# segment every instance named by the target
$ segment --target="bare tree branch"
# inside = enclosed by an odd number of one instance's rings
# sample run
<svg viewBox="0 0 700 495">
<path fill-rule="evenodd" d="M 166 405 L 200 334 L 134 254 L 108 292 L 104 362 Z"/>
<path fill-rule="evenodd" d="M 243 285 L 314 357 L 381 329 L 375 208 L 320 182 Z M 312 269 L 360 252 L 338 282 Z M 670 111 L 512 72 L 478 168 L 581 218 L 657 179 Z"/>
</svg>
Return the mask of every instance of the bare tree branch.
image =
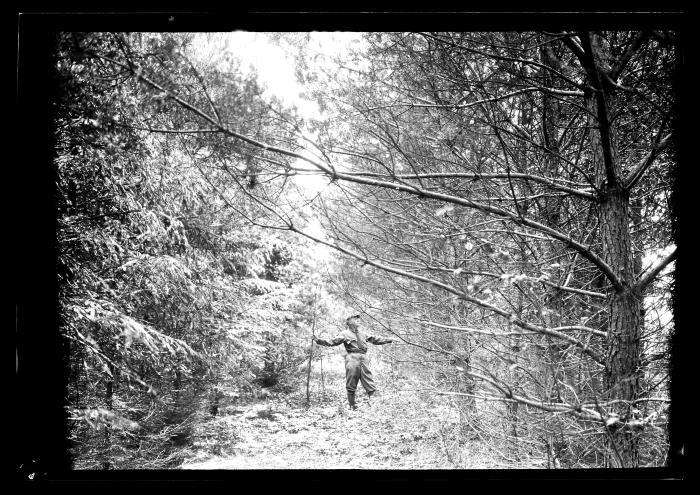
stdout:
<svg viewBox="0 0 700 495">
<path fill-rule="evenodd" d="M 467 103 L 442 104 L 431 102 L 422 98 L 414 97 L 424 103 L 400 102 L 366 108 L 369 111 L 397 107 L 426 108 L 453 108 L 464 109 L 480 105 L 486 103 L 499 101 L 522 94 L 533 92 L 539 92 L 561 96 L 572 96 L 583 97 L 585 92 L 579 91 L 572 91 L 536 86 L 532 86 L 489 98 L 486 98 Z"/>
<path fill-rule="evenodd" d="M 647 273 L 640 278 L 635 286 L 635 290 L 639 293 L 642 294 L 649 284 L 653 282 L 657 275 L 669 264 L 677 258 L 677 248 L 674 247 L 672 251 L 662 260 Z"/>
<path fill-rule="evenodd" d="M 655 144 L 652 149 L 633 169 L 624 180 L 624 187 L 628 190 L 632 189 L 641 178 L 649 167 L 652 165 L 655 159 L 671 142 L 672 133 L 666 135 L 663 139 L 660 139 L 661 133 L 661 129 L 656 138 Z"/>
<path fill-rule="evenodd" d="M 444 172 L 442 173 L 436 173 L 404 174 L 395 174 L 391 178 L 404 179 L 427 179 L 438 178 L 442 179 L 457 178 L 461 178 L 473 180 L 492 179 L 519 179 L 541 183 L 553 189 L 568 193 L 591 200 L 597 199 L 597 196 L 587 190 L 577 189 L 560 184 L 551 179 L 526 173 L 511 172 L 510 174 L 504 173 L 476 173 Z M 366 172 L 349 172 L 348 175 L 360 177 L 386 177 L 385 174 Z M 361 156 L 360 157 L 369 159 L 369 157 Z"/>
</svg>

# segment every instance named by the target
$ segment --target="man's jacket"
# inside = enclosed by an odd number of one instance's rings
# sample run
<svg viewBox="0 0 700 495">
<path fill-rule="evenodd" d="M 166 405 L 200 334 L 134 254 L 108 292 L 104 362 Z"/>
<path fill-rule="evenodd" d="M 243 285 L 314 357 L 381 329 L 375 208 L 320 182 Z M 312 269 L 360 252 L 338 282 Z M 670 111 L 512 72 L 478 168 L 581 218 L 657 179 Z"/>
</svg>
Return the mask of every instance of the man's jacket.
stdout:
<svg viewBox="0 0 700 495">
<path fill-rule="evenodd" d="M 336 346 L 343 343 L 347 353 L 358 353 L 365 354 L 367 351 L 366 341 L 376 345 L 381 345 L 393 342 L 392 340 L 374 336 L 368 336 L 358 329 L 357 333 L 356 333 L 349 329 L 345 329 L 335 337 L 329 340 L 317 338 L 315 343 L 326 346 Z"/>
</svg>

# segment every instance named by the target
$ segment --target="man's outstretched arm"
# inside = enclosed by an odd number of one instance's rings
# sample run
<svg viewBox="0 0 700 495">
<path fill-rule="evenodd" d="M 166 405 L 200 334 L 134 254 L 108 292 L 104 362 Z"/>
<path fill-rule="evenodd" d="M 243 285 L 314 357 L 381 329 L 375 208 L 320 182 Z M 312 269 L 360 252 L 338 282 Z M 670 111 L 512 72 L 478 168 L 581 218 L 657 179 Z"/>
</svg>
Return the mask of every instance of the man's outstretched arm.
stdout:
<svg viewBox="0 0 700 495">
<path fill-rule="evenodd" d="M 375 336 L 369 336 L 366 340 L 371 343 L 375 345 L 382 345 L 392 343 L 393 341 L 394 340 Z"/>
<path fill-rule="evenodd" d="M 336 346 L 344 342 L 345 341 L 345 337 L 339 335 L 329 340 L 323 339 L 316 337 L 313 338 L 314 342 L 320 345 L 325 346 Z"/>
</svg>

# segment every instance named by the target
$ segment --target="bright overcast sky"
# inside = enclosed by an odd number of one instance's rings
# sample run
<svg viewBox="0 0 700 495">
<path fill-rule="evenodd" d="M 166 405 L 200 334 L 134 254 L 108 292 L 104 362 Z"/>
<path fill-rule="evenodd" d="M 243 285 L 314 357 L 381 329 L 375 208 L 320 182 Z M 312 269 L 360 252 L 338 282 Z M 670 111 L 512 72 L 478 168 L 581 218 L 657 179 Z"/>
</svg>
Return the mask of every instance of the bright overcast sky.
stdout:
<svg viewBox="0 0 700 495">
<path fill-rule="evenodd" d="M 348 32 L 331 32 L 285 33 L 280 37 L 273 33 L 237 31 L 223 35 L 226 50 L 234 57 L 240 59 L 242 71 L 252 68 L 257 72 L 259 82 L 267 88 L 266 92 L 277 97 L 286 105 L 295 106 L 302 117 L 320 117 L 320 111 L 315 101 L 306 100 L 300 96 L 306 90 L 297 80 L 295 73 L 296 67 L 296 56 L 299 46 L 291 40 L 295 39 L 304 44 L 311 63 L 320 67 L 329 67 L 330 58 L 347 52 L 352 47 L 357 47 L 362 38 L 362 33 Z M 307 194 L 314 195 L 326 188 L 327 180 L 320 176 L 299 175 L 295 181 L 305 189 Z M 344 163 L 335 163 L 336 167 L 343 168 Z M 297 163 L 296 165 L 309 167 L 305 164 Z"/>
<path fill-rule="evenodd" d="M 227 48 L 234 57 L 241 59 L 243 71 L 251 66 L 257 71 L 260 82 L 267 87 L 268 92 L 278 97 L 283 103 L 296 106 L 302 116 L 307 117 L 318 115 L 319 111 L 316 103 L 302 99 L 299 95 L 305 90 L 298 82 L 295 75 L 295 61 L 294 57 L 297 47 L 293 46 L 284 47 L 272 40 L 270 35 L 266 33 L 237 31 L 226 35 Z M 320 64 L 324 58 L 339 54 L 348 49 L 350 45 L 359 41 L 362 33 L 342 32 L 311 32 L 308 47 L 309 53 L 322 55 L 315 60 Z"/>
</svg>

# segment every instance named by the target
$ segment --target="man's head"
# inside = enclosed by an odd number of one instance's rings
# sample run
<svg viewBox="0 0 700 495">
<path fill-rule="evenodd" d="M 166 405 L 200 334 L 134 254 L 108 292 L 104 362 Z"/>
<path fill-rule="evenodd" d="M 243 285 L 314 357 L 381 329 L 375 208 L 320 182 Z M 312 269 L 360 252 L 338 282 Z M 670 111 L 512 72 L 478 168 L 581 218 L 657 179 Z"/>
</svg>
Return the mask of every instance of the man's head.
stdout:
<svg viewBox="0 0 700 495">
<path fill-rule="evenodd" d="M 346 324 L 353 330 L 357 329 L 359 325 L 360 316 L 361 315 L 358 314 L 350 316 L 346 319 Z"/>
</svg>

